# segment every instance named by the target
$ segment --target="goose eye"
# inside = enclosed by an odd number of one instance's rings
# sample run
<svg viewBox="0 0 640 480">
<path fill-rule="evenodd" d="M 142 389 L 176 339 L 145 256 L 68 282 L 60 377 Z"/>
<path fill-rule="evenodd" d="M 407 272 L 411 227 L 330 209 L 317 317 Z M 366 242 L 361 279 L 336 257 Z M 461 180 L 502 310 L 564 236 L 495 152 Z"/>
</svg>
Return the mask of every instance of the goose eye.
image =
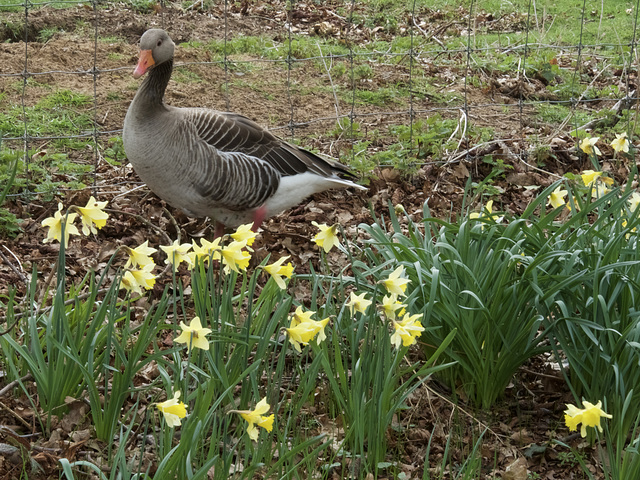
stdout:
<svg viewBox="0 0 640 480">
<path fill-rule="evenodd" d="M 157 47 L 160 47 L 162 44 L 162 40 L 158 40 L 157 45 Z"/>
</svg>

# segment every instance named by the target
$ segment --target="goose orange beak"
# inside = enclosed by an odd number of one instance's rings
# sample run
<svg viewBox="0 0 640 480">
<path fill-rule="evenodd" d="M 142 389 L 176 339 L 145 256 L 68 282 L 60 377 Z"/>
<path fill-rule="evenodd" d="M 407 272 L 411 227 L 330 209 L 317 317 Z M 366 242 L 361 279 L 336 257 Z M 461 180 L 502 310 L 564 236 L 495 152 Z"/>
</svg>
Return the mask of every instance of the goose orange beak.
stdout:
<svg viewBox="0 0 640 480">
<path fill-rule="evenodd" d="M 155 62 L 152 55 L 152 51 L 150 50 L 141 50 L 138 62 L 136 67 L 133 73 L 133 78 L 139 78 L 147 72 L 147 70 L 155 65 Z"/>
</svg>

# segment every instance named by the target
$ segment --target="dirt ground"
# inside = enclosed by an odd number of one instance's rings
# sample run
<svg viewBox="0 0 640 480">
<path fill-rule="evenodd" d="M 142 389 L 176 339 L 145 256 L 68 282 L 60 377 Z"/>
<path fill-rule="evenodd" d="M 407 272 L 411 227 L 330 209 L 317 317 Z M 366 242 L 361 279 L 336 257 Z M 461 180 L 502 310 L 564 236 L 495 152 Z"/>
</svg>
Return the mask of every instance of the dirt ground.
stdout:
<svg viewBox="0 0 640 480">
<path fill-rule="evenodd" d="M 564 132 L 534 121 L 531 106 L 517 104 L 524 94 L 544 100 L 544 84 L 534 79 L 523 88 L 497 78 L 481 87 L 465 86 L 463 60 L 437 64 L 427 57 L 418 59 L 419 79 L 424 75 L 448 91 L 467 94 L 470 123 L 493 127 L 500 137 L 477 145 L 463 143 L 445 158 L 423 158 L 415 174 L 408 176 L 391 169 L 376 169 L 366 192 L 348 191 L 318 194 L 302 205 L 266 221 L 256 242 L 254 261 L 259 262 L 270 253 L 291 255 L 297 272 L 304 272 L 313 256 L 308 239 L 316 233 L 311 221 L 342 224 L 349 235 L 358 237 L 358 225 L 388 211 L 388 204 L 401 204 L 417 220 L 426 201 L 433 215 L 444 219 L 460 209 L 467 179 L 480 182 L 493 168 L 480 160 L 487 154 L 503 160 L 512 167 L 494 182 L 503 192 L 495 200 L 503 211 L 520 213 L 536 193 L 524 186 L 546 186 L 566 172 L 580 172 L 591 164 L 576 151 L 574 141 Z M 235 2 L 226 18 L 221 8 L 183 10 L 172 6 L 144 14 L 118 5 L 95 13 L 91 8 L 77 7 L 60 10 L 44 8 L 30 12 L 27 32 L 8 27 L 10 20 L 0 27 L 0 74 L 16 74 L 0 77 L 0 106 L 22 102 L 20 73 L 25 70 L 25 33 L 29 40 L 26 70 L 32 73 L 24 98 L 25 106 L 32 105 L 53 89 L 68 89 L 96 96 L 95 117 L 101 146 L 122 127 L 123 117 L 139 83 L 130 76 L 137 57 L 136 41 L 147 28 L 163 26 L 177 43 L 267 33 L 279 41 L 286 41 L 287 10 L 281 2 Z M 400 452 L 404 470 L 412 478 L 421 478 L 424 457 L 430 437 L 432 465 L 437 465 L 453 425 L 467 425 L 468 430 L 459 434 L 458 445 L 473 443 L 473 435 L 487 426 L 482 449 L 483 473 L 489 478 L 524 480 L 528 478 L 561 479 L 584 478 L 552 440 L 557 439 L 585 448 L 587 458 L 594 453 L 574 435 L 563 437 L 559 425 L 565 403 L 574 401 L 559 374 L 551 369 L 548 359 L 537 358 L 521 369 L 498 407 L 491 412 L 477 412 L 463 404 L 458 409 L 447 400 L 447 391 L 434 382 L 411 397 L 411 409 L 403 429 L 391 432 L 390 446 Z M 173 105 L 206 107 L 242 113 L 286 137 L 336 157 L 351 140 L 333 133 L 336 113 L 349 114 L 351 106 L 347 101 L 336 101 L 330 89 L 318 89 L 329 80 L 318 68 L 306 62 L 289 71 L 284 62 L 225 72 L 223 64 L 192 64 L 185 68 L 201 77 L 202 82 L 171 82 L 166 101 Z M 185 239 L 213 236 L 213 230 L 206 220 L 190 218 L 166 206 L 143 187 L 130 165 L 112 166 L 92 152 L 71 152 L 73 161 L 96 165 L 93 189 L 59 192 L 58 200 L 68 204 L 82 205 L 92 193 L 109 202 L 110 220 L 97 236 L 77 238 L 68 249 L 68 276 L 80 279 L 89 268 L 101 268 L 119 245 L 136 246 L 148 239 L 151 245 L 166 244 L 179 236 Z M 35 264 L 43 280 L 57 259 L 57 244 L 42 244 L 45 233 L 39 222 L 54 212 L 57 204 L 36 197 L 28 201 L 12 197 L 6 205 L 21 219 L 23 232 L 15 239 L 0 238 L 0 294 L 6 294 L 9 286 L 16 287 L 16 298 L 24 294 L 28 277 Z M 299 32 L 317 32 L 317 25 L 327 22 L 333 35 L 353 44 L 390 36 L 382 30 L 349 25 L 335 12 L 340 2 L 333 1 L 300 5 L 291 21 Z M 45 449 L 36 427 L 31 432 L 18 425 L 17 415 L 35 426 L 24 400 L 4 395 L 1 422 L 25 435 L 35 434 L 29 444 L 33 455 L 50 470 L 40 478 L 52 478 L 56 458 L 66 455 L 64 437 L 58 449 Z M 358 105 L 355 112 L 364 132 L 372 132 L 408 119 L 407 104 L 396 106 L 397 115 L 385 115 L 378 107 Z M 384 83 L 408 82 L 408 63 L 377 66 L 370 89 Z M 551 146 L 542 169 L 520 155 L 532 147 L 523 138 L 534 131 Z M 203 49 L 177 48 L 176 63 L 211 62 L 211 53 Z M 0 461 L 0 478 L 15 478 L 21 467 L 20 458 Z M 428 97 L 416 103 L 416 118 L 425 118 L 442 107 Z M 451 35 L 460 34 L 466 21 L 463 14 L 458 21 L 440 22 Z M 506 29 L 517 28 L 518 17 L 491 24 L 485 28 Z M 45 42 L 38 41 L 40 31 L 54 27 L 63 30 Z M 605 164 L 615 177 L 626 178 L 626 168 Z M 152 295 L 159 296 L 171 278 L 159 278 Z M 438 13 L 426 10 L 418 14 L 431 24 L 438 21 Z M 30 145 L 38 151 L 47 149 L 48 139 Z M 0 14 L 17 23 L 25 13 Z M 464 461 L 465 449 L 454 452 L 454 463 Z M 385 148 L 387 140 L 373 138 L 373 148 Z M 458 108 L 445 110 L 445 114 L 458 119 Z M 75 459 L 86 458 L 86 451 L 78 450 Z M 338 254 L 329 259 L 339 265 L 342 260 Z M 6 437 L 0 429 L 0 442 L 10 443 Z M 301 94 L 310 88 L 318 90 L 313 95 Z M 292 131 L 286 127 L 292 121 L 299 126 Z M 94 63 L 100 74 L 91 74 Z M 601 145 L 605 157 L 611 152 Z M 256 75 L 263 82 L 256 88 Z"/>
</svg>

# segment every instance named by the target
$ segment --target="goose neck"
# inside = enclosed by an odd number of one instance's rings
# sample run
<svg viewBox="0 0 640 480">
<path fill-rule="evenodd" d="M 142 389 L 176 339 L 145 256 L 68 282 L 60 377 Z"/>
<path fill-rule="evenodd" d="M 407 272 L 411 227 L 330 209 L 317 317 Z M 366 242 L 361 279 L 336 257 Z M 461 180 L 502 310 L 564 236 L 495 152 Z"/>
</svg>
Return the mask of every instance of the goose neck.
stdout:
<svg viewBox="0 0 640 480">
<path fill-rule="evenodd" d="M 172 73 L 173 63 L 172 59 L 152 68 L 143 82 L 139 90 L 142 95 L 146 98 L 146 102 L 154 104 L 162 104 L 164 95 Z"/>
</svg>

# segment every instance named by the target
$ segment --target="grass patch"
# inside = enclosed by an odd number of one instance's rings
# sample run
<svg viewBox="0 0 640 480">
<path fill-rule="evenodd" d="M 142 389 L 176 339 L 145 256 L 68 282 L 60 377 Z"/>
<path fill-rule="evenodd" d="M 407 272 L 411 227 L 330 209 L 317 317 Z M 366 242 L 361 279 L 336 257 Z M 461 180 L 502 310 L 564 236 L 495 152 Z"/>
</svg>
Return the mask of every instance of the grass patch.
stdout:
<svg viewBox="0 0 640 480">
<path fill-rule="evenodd" d="M 93 106 L 93 98 L 88 95 L 68 90 L 60 90 L 47 95 L 41 99 L 33 106 L 25 108 L 24 113 L 21 105 L 10 105 L 0 113 L 0 130 L 4 137 L 19 137 L 25 134 L 25 119 L 27 124 L 27 135 L 34 137 L 67 136 L 82 134 L 92 129 L 93 121 L 93 114 L 90 110 Z M 65 143 L 62 139 L 54 142 Z"/>
</svg>

